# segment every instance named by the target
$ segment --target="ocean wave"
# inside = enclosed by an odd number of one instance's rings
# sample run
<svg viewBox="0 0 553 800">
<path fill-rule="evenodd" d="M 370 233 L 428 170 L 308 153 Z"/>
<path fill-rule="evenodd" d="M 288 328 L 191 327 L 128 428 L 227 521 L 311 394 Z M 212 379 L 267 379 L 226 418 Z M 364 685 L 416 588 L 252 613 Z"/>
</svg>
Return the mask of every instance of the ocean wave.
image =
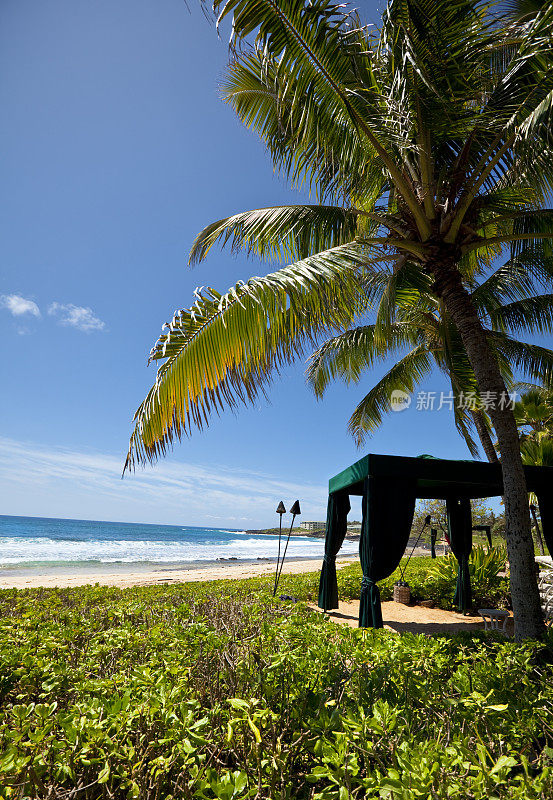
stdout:
<svg viewBox="0 0 553 800">
<path fill-rule="evenodd" d="M 107 563 L 138 563 L 142 562 L 163 563 L 186 563 L 215 561 L 221 559 L 254 560 L 260 558 L 276 558 L 277 551 L 274 538 L 265 535 L 229 538 L 227 533 L 226 537 L 204 539 L 180 541 L 114 539 L 110 540 L 102 539 L 75 540 L 65 536 L 63 540 L 46 537 L 0 537 L 0 566 L 28 563 L 92 562 Z M 303 538 L 290 539 L 287 555 L 291 557 L 323 557 L 324 543 L 322 539 Z M 345 555 L 357 551 L 357 544 L 346 542 L 342 551 Z"/>
</svg>

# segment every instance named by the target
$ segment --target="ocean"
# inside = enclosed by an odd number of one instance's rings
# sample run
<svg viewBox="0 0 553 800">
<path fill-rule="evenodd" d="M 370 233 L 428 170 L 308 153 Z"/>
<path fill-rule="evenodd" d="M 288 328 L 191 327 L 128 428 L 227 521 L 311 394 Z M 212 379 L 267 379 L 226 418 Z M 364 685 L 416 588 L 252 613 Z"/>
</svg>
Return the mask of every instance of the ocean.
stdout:
<svg viewBox="0 0 553 800">
<path fill-rule="evenodd" d="M 107 572 L 161 569 L 191 569 L 240 562 L 256 562 L 276 559 L 278 547 L 278 536 L 251 534 L 239 530 L 201 527 L 142 524 L 80 520 L 10 516 L 0 515 L 0 577 L 42 573 Z M 288 547 L 287 559 L 321 559 L 324 549 L 324 541 L 318 538 L 292 536 Z M 340 555 L 356 554 L 358 542 L 345 541 Z"/>
</svg>

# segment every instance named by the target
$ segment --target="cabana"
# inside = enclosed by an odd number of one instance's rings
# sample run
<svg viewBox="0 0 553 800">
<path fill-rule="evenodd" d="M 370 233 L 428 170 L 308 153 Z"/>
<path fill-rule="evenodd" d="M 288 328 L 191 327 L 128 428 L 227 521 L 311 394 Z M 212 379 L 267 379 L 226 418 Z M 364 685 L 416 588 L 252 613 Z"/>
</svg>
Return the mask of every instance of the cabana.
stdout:
<svg viewBox="0 0 553 800">
<path fill-rule="evenodd" d="M 455 600 L 460 610 L 470 608 L 471 594 L 468 560 L 472 547 L 471 499 L 501 496 L 503 492 L 501 466 L 497 463 L 437 459 L 431 456 L 409 457 L 369 454 L 330 479 L 324 559 L 320 577 L 318 605 L 325 610 L 338 608 L 338 596 L 335 560 L 345 537 L 351 495 L 362 496 L 362 523 L 360 541 L 360 558 L 363 574 L 361 585 L 359 627 L 383 627 L 380 597 L 377 582 L 392 574 L 399 564 L 408 543 L 417 499 L 441 499 L 446 501 L 449 535 L 452 550 L 459 563 Z M 553 556 L 553 467 L 525 466 L 528 491 L 536 494 L 539 504 L 543 535 L 549 550 Z"/>
</svg>

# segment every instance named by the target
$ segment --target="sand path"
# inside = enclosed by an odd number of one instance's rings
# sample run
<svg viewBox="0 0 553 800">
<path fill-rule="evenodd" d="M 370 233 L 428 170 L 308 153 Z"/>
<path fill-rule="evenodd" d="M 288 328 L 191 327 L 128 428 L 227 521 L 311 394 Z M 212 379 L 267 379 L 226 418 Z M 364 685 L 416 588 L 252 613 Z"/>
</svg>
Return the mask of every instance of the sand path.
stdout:
<svg viewBox="0 0 553 800">
<path fill-rule="evenodd" d="M 436 608 L 428 608 L 418 605 L 407 606 L 393 601 L 382 602 L 382 610 L 384 626 L 399 633 L 408 632 L 419 634 L 454 633 L 464 631 L 484 631 L 484 622 L 480 616 L 469 616 Z M 329 618 L 335 622 L 353 627 L 358 627 L 359 608 L 359 601 L 340 602 L 338 611 L 326 612 Z M 507 633 L 512 635 L 512 616 L 507 623 Z M 323 614 L 316 606 L 312 605 L 313 609 Z"/>
</svg>

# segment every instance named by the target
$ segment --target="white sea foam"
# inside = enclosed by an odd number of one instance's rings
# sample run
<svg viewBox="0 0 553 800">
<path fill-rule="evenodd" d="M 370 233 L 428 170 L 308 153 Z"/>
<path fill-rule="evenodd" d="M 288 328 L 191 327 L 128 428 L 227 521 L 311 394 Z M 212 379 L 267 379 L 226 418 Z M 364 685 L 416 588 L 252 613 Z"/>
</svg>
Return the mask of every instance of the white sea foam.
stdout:
<svg viewBox="0 0 553 800">
<path fill-rule="evenodd" d="M 107 563 L 121 562 L 126 563 L 140 562 L 169 563 L 180 562 L 184 563 L 214 561 L 218 559 L 243 559 L 276 558 L 278 544 L 273 536 L 238 536 L 225 542 L 195 542 L 128 540 L 94 540 L 78 541 L 66 539 L 62 541 L 44 537 L 0 537 L 0 564 L 5 566 L 33 562 L 84 562 L 91 561 Z M 324 542 L 321 538 L 291 538 L 286 555 L 294 558 L 303 557 L 321 557 L 324 551 Z M 357 553 L 358 543 L 345 541 L 341 553 L 345 555 Z"/>
</svg>

